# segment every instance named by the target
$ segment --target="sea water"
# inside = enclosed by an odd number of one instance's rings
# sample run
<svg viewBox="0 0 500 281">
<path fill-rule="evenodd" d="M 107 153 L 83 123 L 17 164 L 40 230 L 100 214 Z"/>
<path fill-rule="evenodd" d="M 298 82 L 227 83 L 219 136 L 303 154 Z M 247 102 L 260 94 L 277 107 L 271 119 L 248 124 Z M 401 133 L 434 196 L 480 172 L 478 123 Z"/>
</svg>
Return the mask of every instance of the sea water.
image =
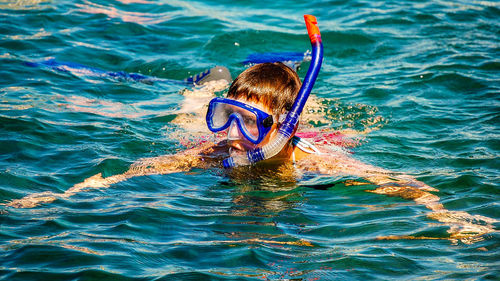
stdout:
<svg viewBox="0 0 500 281">
<path fill-rule="evenodd" d="M 184 100 L 182 92 L 191 88 L 176 82 L 216 65 L 226 66 L 234 77 L 247 67 L 241 63 L 250 54 L 268 52 L 304 52 L 310 49 L 302 15 L 311 13 L 317 17 L 325 48 L 323 66 L 312 94 L 322 101 L 321 121 L 311 123 L 314 129 L 346 132 L 357 144 L 344 148 L 357 160 L 395 172 L 411 175 L 440 191 L 433 192 L 447 210 L 499 220 L 500 24 L 500 4 L 496 1 L 340 1 L 166 1 L 129 0 L 27 1 L 0 1 L 0 201 L 5 204 L 34 193 L 62 194 L 74 185 L 100 172 L 104 177 L 122 173 L 138 159 L 172 154 L 186 149 L 173 122 Z M 393 279 L 412 280 L 498 280 L 500 263 L 498 223 L 491 223 L 493 231 L 472 240 L 451 239 L 451 226 L 428 217 L 431 211 L 412 200 L 367 192 L 372 186 L 350 184 L 353 177 L 308 175 L 296 181 L 281 182 L 270 174 L 260 178 L 235 180 L 217 171 L 196 170 L 188 173 L 137 177 L 105 188 L 88 189 L 68 197 L 26 208 L 0 207 L 0 280 L 384 280 Z M 78 64 L 106 71 L 142 74 L 166 81 L 146 83 L 87 72 L 58 69 L 33 64 L 51 59 Z M 308 65 L 306 61 L 298 72 L 303 79 Z M 484 220 L 471 223 L 485 226 Z"/>
</svg>

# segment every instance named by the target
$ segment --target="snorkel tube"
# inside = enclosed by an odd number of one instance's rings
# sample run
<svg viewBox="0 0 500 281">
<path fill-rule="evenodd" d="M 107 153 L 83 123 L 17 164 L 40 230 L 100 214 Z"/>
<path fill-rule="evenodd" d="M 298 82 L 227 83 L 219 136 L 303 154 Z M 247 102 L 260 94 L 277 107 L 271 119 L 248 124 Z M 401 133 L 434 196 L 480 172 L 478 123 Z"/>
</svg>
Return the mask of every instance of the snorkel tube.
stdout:
<svg viewBox="0 0 500 281">
<path fill-rule="evenodd" d="M 247 151 L 246 156 L 243 154 L 230 157 L 223 160 L 223 164 L 225 168 L 229 168 L 237 166 L 248 165 L 273 157 L 281 151 L 291 137 L 295 128 L 299 122 L 299 118 L 309 96 L 321 67 L 323 55 L 323 49 L 320 31 L 317 25 L 317 21 L 315 17 L 311 15 L 304 15 L 306 25 L 312 47 L 312 57 L 310 66 L 300 89 L 297 97 L 292 107 L 278 131 L 277 136 L 272 139 L 268 144 L 262 147 Z"/>
</svg>

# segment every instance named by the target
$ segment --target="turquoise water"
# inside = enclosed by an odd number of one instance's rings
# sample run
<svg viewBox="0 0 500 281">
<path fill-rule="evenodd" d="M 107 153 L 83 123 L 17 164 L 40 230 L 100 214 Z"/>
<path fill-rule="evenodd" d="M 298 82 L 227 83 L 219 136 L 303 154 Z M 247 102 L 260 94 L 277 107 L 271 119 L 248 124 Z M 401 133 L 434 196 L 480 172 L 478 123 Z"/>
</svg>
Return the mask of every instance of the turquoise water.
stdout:
<svg viewBox="0 0 500 281">
<path fill-rule="evenodd" d="M 185 87 L 174 83 L 144 83 L 29 66 L 25 63 L 53 58 L 111 71 L 127 71 L 177 81 L 216 65 L 226 65 L 234 77 L 245 68 L 240 62 L 255 52 L 303 52 L 310 48 L 301 15 L 311 13 L 317 16 L 325 48 L 325 60 L 312 94 L 331 101 L 324 103 L 327 123 L 314 124 L 319 129 L 354 130 L 357 145 L 349 150 L 354 158 L 389 170 L 409 174 L 435 188 L 446 209 L 499 220 L 500 35 L 500 5 L 494 1 L 273 1 L 261 4 L 250 1 L 193 1 L 99 0 L 67 1 L 0 1 L 0 199 L 4 204 L 31 194 L 45 192 L 62 193 L 74 185 L 98 173 L 108 176 L 121 173 L 140 158 L 171 154 L 185 149 L 173 132 L 178 128 L 171 123 L 184 98 L 180 93 Z M 500 236 L 495 230 L 469 242 L 449 238 L 450 226 L 428 217 L 430 210 L 409 199 L 365 192 L 368 187 L 349 184 L 353 177 L 311 175 L 296 182 L 283 182 L 267 177 L 235 180 L 216 171 L 198 170 L 188 173 L 139 177 L 101 189 L 93 189 L 30 208 L 0 207 L 0 280 L 383 280 L 392 279 L 415 280 L 498 280 L 500 264 Z M 391 235 L 408 238 L 380 239 Z M 300 68 L 299 75 L 303 78 L 306 67 Z"/>
</svg>

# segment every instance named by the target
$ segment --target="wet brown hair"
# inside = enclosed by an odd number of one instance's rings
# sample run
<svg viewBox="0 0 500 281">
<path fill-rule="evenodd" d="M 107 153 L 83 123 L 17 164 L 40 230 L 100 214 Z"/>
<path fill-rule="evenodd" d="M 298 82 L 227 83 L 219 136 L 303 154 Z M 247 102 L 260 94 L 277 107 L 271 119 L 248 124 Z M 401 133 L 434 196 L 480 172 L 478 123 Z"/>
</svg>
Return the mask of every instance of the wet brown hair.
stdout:
<svg viewBox="0 0 500 281">
<path fill-rule="evenodd" d="M 237 99 L 241 98 L 252 102 L 261 103 L 266 107 L 272 111 L 273 115 L 277 115 L 290 110 L 296 98 L 301 86 L 301 82 L 296 72 L 282 63 L 277 62 L 275 63 L 268 63 L 258 64 L 247 69 L 240 74 L 233 82 L 229 89 L 227 96 L 228 98 Z"/>
</svg>

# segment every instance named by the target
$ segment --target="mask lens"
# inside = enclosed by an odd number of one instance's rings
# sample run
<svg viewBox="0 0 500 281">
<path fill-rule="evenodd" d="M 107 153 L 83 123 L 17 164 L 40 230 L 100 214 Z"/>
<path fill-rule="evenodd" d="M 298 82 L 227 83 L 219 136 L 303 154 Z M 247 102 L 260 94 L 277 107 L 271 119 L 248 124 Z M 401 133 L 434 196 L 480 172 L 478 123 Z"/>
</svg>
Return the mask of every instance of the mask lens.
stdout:
<svg viewBox="0 0 500 281">
<path fill-rule="evenodd" d="M 212 119 L 212 123 L 215 128 L 220 128 L 226 125 L 230 120 L 233 115 L 238 121 L 240 131 L 249 138 L 253 140 L 257 140 L 259 136 L 259 128 L 257 122 L 257 116 L 252 112 L 237 106 L 223 103 L 217 103 L 213 109 Z"/>
<path fill-rule="evenodd" d="M 259 137 L 259 129 L 257 123 L 257 117 L 252 113 L 247 112 L 240 115 L 241 117 L 244 128 L 243 129 L 240 125 L 240 129 L 246 131 L 246 136 L 250 139 L 254 141 L 256 141 Z"/>
<path fill-rule="evenodd" d="M 210 102 L 209 109 L 207 116 L 207 120 L 210 130 L 215 131 L 223 130 L 229 127 L 236 129 L 233 126 L 237 124 L 239 131 L 251 142 L 256 143 L 262 138 L 261 135 L 268 132 L 268 127 L 263 124 L 265 119 L 268 115 L 255 108 L 241 103 L 237 101 L 217 98 L 216 98 Z"/>
<path fill-rule="evenodd" d="M 211 117 L 212 126 L 216 129 L 220 129 L 221 128 L 227 124 L 229 120 L 229 118 L 232 113 L 230 106 L 230 105 L 222 103 L 215 103 L 213 106 Z"/>
</svg>

